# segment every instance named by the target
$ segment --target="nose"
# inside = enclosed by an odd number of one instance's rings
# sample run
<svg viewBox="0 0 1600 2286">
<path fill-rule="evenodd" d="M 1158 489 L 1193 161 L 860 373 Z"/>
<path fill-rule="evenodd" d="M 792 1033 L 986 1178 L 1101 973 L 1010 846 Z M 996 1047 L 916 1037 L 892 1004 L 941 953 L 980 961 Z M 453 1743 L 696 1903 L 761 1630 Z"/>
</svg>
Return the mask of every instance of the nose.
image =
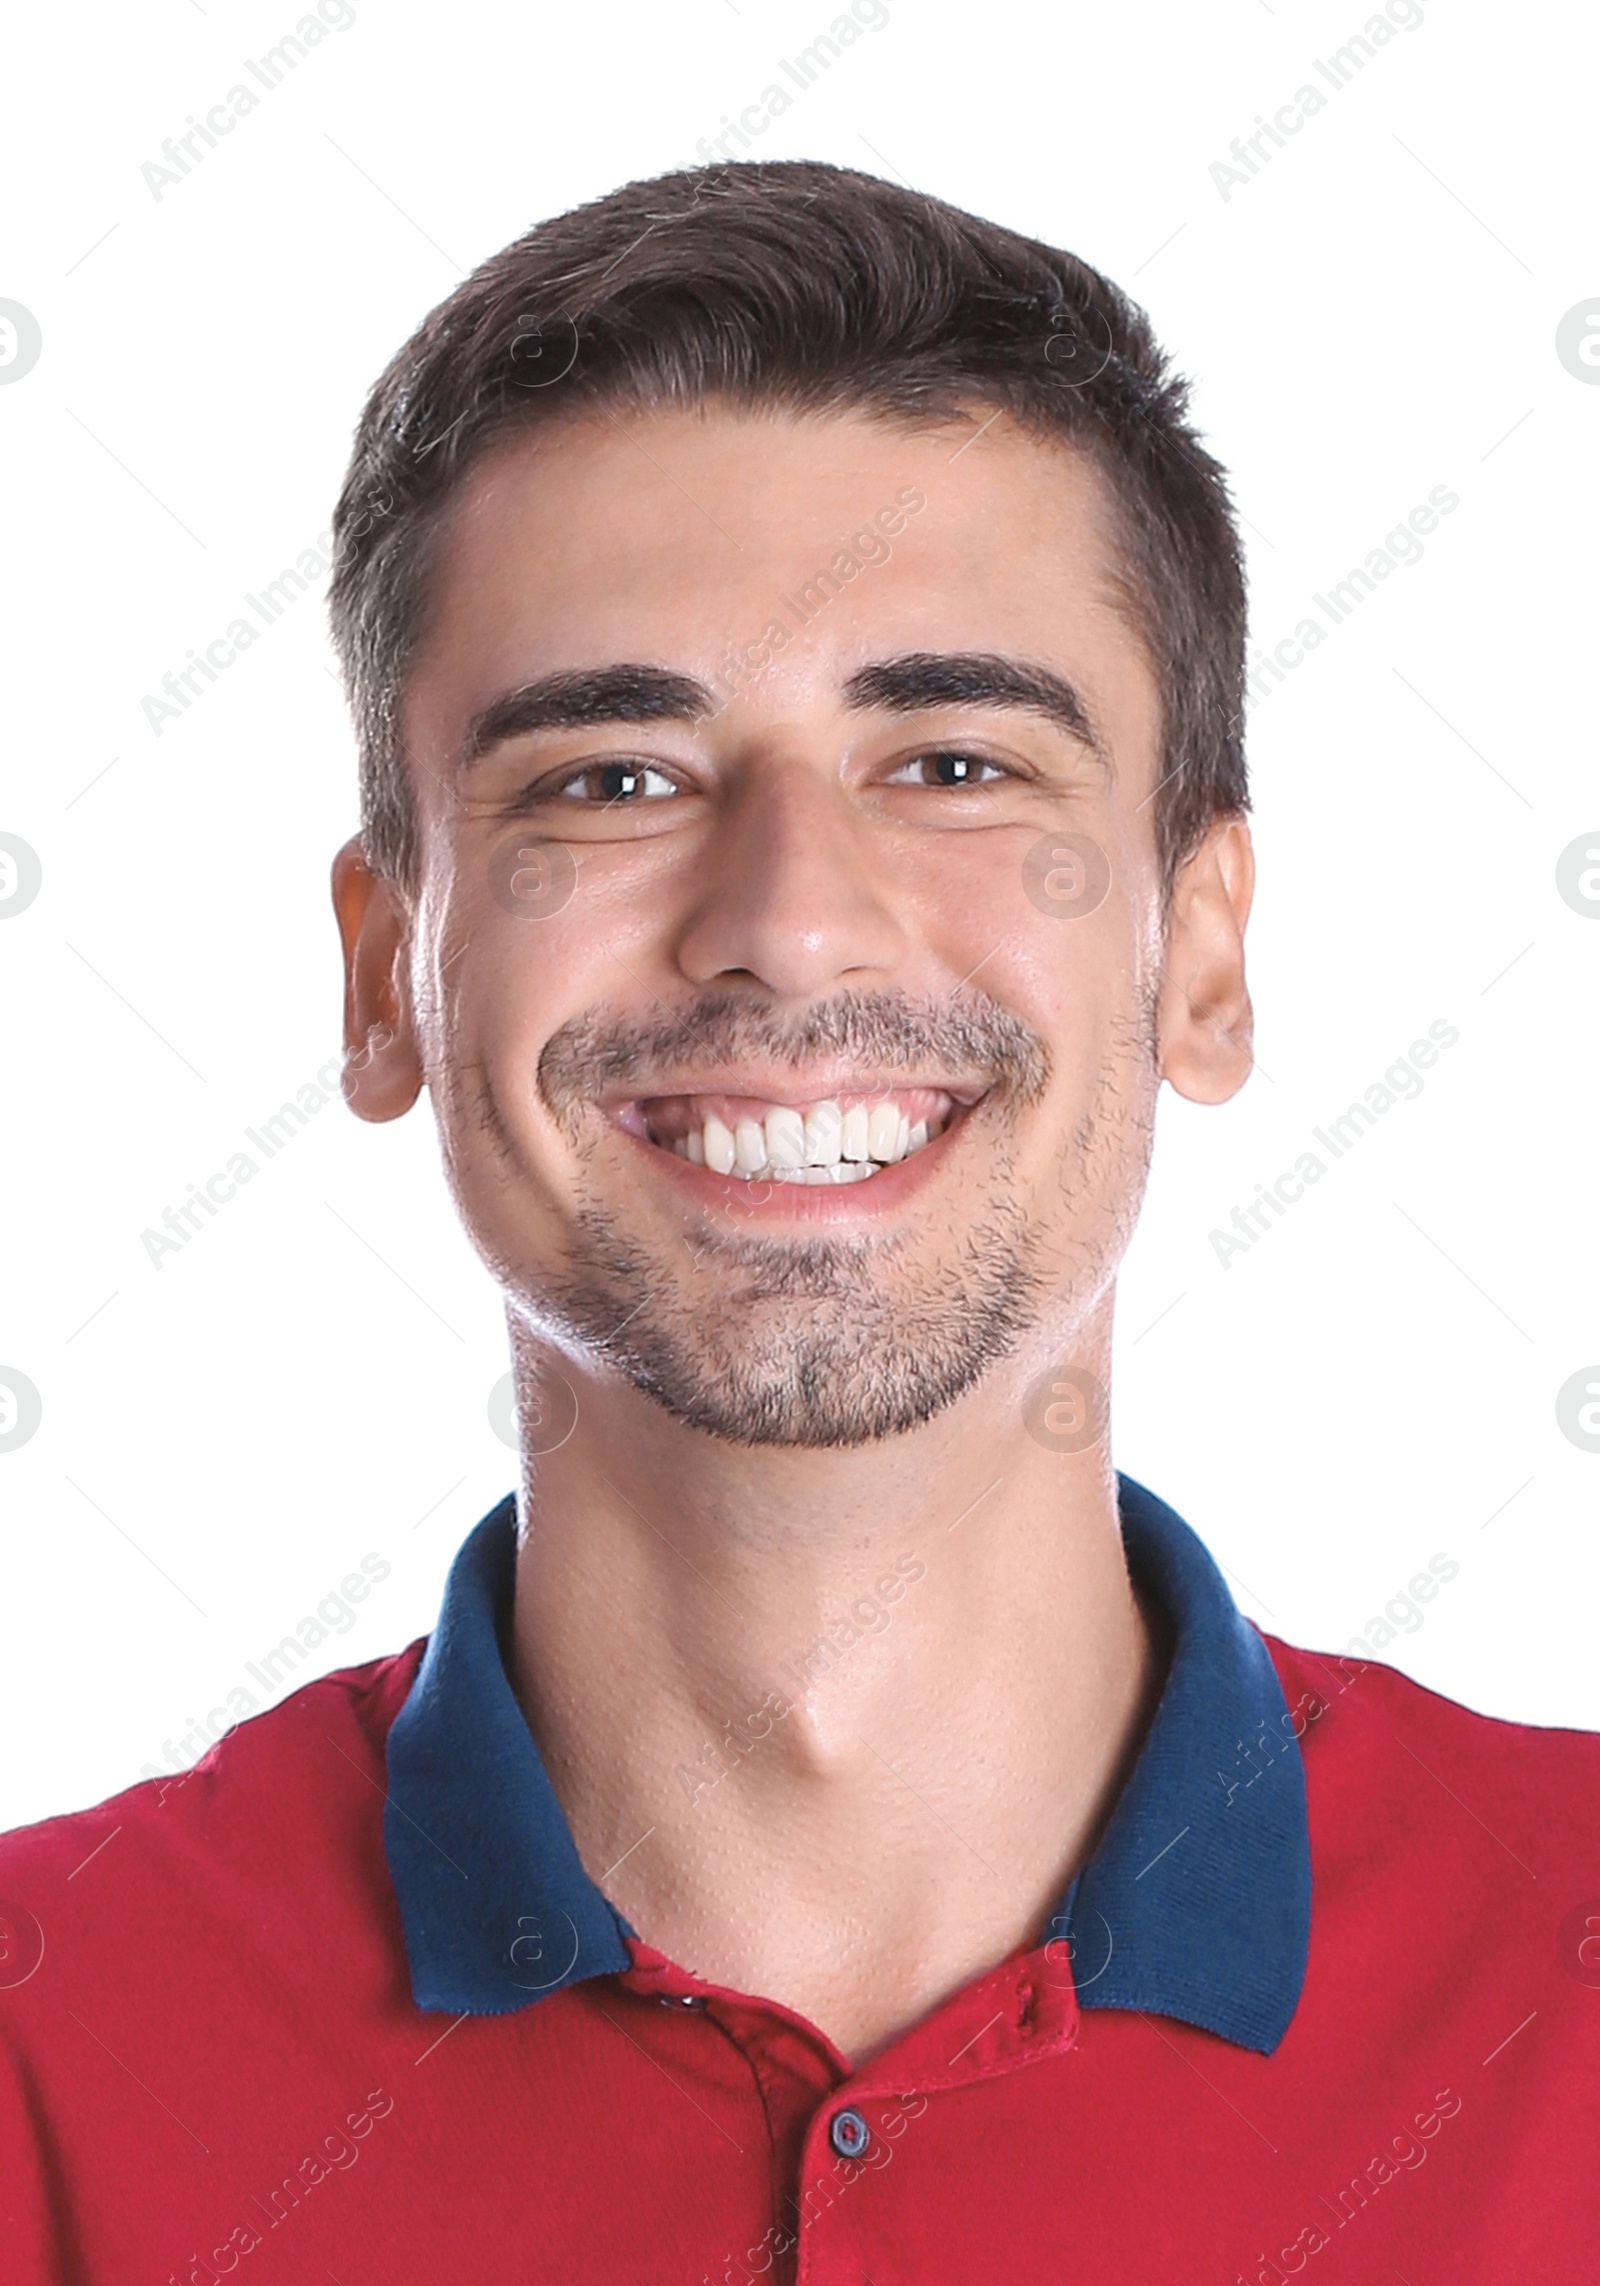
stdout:
<svg viewBox="0 0 1600 2286">
<path fill-rule="evenodd" d="M 683 974 L 698 986 L 732 978 L 754 978 L 779 999 L 813 998 L 847 981 L 859 985 L 894 971 L 908 941 L 866 820 L 855 811 L 845 790 L 809 757 L 770 756 L 746 772 L 706 853 L 704 886 L 679 941 L 678 962 Z"/>
</svg>

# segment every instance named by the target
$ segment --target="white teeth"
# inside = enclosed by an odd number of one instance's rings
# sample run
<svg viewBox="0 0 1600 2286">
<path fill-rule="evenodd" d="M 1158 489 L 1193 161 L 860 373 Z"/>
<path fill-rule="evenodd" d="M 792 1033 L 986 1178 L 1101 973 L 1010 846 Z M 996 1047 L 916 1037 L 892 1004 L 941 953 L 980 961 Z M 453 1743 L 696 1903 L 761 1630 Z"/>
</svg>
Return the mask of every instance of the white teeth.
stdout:
<svg viewBox="0 0 1600 2286">
<path fill-rule="evenodd" d="M 899 1107 L 890 1101 L 882 1101 L 872 1107 L 868 1123 L 868 1149 L 870 1158 L 881 1163 L 893 1162 L 901 1155 L 898 1147 L 901 1122 Z"/>
<path fill-rule="evenodd" d="M 811 1184 L 858 1181 L 924 1147 L 932 1138 L 928 1120 L 912 1123 L 893 1100 L 857 1103 L 844 1111 L 835 1099 L 826 1099 L 803 1113 L 789 1105 L 771 1105 L 761 1120 L 744 1115 L 731 1127 L 713 1113 L 702 1124 L 668 1145 L 676 1155 L 720 1175 Z M 932 1134 L 943 1133 L 945 1120 L 934 1123 Z"/>
<path fill-rule="evenodd" d="M 765 1118 L 765 1160 L 776 1173 L 800 1169 L 806 1160 L 806 1123 L 798 1111 L 788 1106 L 774 1106 Z"/>
<path fill-rule="evenodd" d="M 714 1113 L 707 1117 L 704 1126 L 704 1159 L 706 1166 L 714 1172 L 723 1175 L 732 1174 L 736 1163 L 736 1147 L 734 1134 Z"/>
<path fill-rule="evenodd" d="M 804 1121 L 805 1163 L 808 1167 L 826 1167 L 837 1164 L 841 1156 L 842 1113 L 836 1100 L 828 1099 L 817 1104 L 807 1113 Z"/>
</svg>

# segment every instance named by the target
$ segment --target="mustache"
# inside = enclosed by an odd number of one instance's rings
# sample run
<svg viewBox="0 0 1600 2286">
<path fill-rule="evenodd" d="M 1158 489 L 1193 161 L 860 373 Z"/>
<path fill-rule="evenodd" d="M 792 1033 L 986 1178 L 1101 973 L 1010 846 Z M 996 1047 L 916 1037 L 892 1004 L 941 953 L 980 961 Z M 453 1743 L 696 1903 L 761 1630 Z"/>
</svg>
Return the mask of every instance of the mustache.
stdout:
<svg viewBox="0 0 1600 2286">
<path fill-rule="evenodd" d="M 658 1018 L 620 1018 L 595 1009 L 567 1021 L 551 1035 L 539 1057 L 536 1078 L 539 1092 L 554 1115 L 565 1122 L 579 1106 L 602 1092 L 637 1086 L 638 1092 L 686 1065 L 709 1062 L 736 1066 L 741 1059 L 760 1056 L 803 1072 L 807 1064 L 844 1058 L 878 1072 L 926 1073 L 932 1070 L 979 1077 L 1012 1106 L 1029 1107 L 1044 1098 L 1053 1066 L 1044 1038 L 988 995 L 967 987 L 962 1002 L 914 999 L 902 991 L 842 994 L 798 1012 L 785 1012 L 737 993 L 712 994 Z"/>
</svg>

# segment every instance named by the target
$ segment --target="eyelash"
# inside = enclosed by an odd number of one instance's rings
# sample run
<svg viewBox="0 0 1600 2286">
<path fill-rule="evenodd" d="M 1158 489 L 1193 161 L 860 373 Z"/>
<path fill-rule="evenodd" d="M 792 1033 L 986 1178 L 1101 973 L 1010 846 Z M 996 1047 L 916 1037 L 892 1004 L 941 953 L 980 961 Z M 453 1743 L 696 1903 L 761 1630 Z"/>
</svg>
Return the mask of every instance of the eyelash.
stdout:
<svg viewBox="0 0 1600 2286">
<path fill-rule="evenodd" d="M 958 761 L 993 772 L 994 778 L 986 780 L 975 780 L 940 788 L 929 786 L 928 790 L 965 791 L 978 784 L 993 783 L 1000 779 L 1018 777 L 1018 773 L 995 761 L 992 757 L 954 746 L 938 746 L 909 757 L 891 773 L 889 782 L 893 782 L 903 770 L 914 769 L 921 765 L 946 760 Z"/>
<path fill-rule="evenodd" d="M 927 790 L 964 791 L 1021 775 L 990 757 L 957 747 L 938 746 L 906 758 L 890 773 L 886 783 L 919 783 Z M 525 789 L 514 806 L 531 807 L 545 800 L 581 799 L 569 790 L 612 770 L 631 774 L 637 779 L 658 778 L 670 786 L 673 795 L 683 790 L 654 764 L 620 757 L 609 761 L 588 763 L 554 784 L 536 785 Z M 993 774 L 986 778 L 979 778 L 941 787 L 930 781 L 905 781 L 900 773 L 944 760 L 961 762 Z M 597 808 L 647 805 L 619 791 L 590 805 Z M 671 797 L 658 793 L 647 798 L 649 805 Z"/>
<path fill-rule="evenodd" d="M 666 773 L 650 763 L 623 758 L 588 764 L 551 786 L 548 791 L 557 800 L 571 798 L 569 790 L 586 779 L 591 779 L 609 772 L 621 772 L 639 779 L 657 778 L 666 783 L 674 795 L 681 790 Z M 635 806 L 620 792 L 595 803 L 595 807 Z M 658 795 L 654 799 L 666 798 Z"/>
</svg>

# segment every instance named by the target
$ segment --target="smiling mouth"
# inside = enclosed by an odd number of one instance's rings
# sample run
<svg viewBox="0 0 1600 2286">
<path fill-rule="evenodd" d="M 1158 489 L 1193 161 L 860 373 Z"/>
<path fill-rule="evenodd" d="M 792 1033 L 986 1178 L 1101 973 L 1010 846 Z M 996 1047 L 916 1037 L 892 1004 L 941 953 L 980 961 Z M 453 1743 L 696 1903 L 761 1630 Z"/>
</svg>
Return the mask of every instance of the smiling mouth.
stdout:
<svg viewBox="0 0 1600 2286">
<path fill-rule="evenodd" d="M 816 1187 L 859 1184 L 929 1147 L 971 1104 L 939 1087 L 884 1089 L 867 1095 L 845 1093 L 795 1105 L 758 1097 L 711 1093 L 652 1096 L 610 1107 L 611 1119 L 634 1136 L 715 1174 L 738 1180 Z"/>
</svg>

